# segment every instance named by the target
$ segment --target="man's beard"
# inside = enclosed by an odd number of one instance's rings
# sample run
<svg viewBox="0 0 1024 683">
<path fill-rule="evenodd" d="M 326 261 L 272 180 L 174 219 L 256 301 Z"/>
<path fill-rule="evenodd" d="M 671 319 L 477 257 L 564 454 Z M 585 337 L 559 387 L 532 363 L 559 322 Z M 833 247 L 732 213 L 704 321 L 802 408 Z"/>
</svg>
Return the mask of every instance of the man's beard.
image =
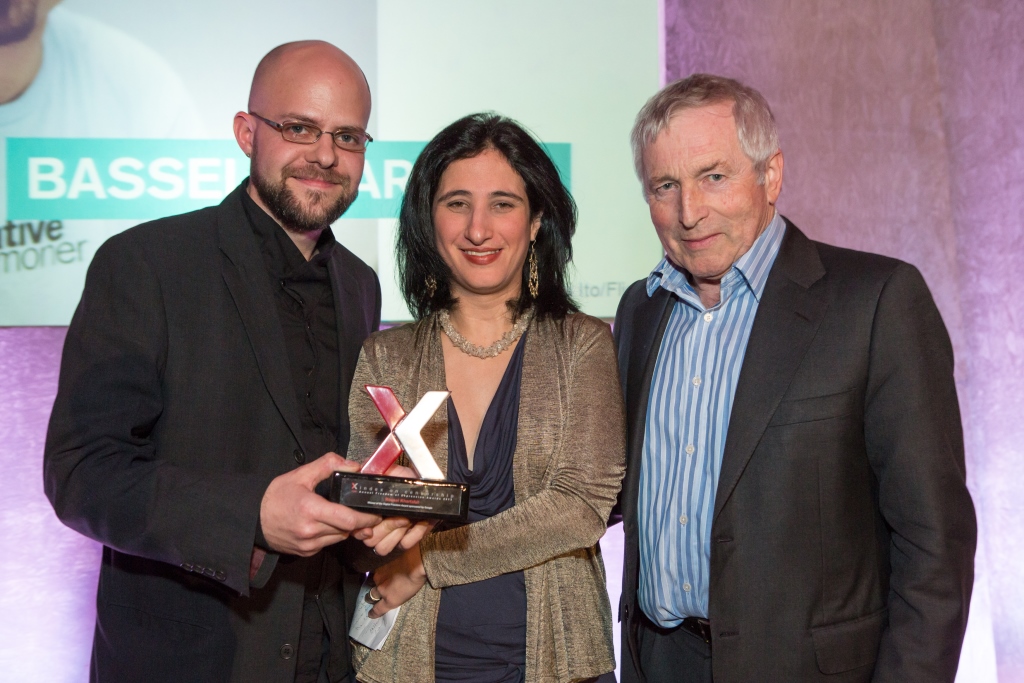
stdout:
<svg viewBox="0 0 1024 683">
<path fill-rule="evenodd" d="M 0 0 L 0 46 L 14 44 L 25 40 L 32 32 L 36 25 L 36 17 L 39 0 Z"/>
<path fill-rule="evenodd" d="M 318 231 L 333 223 L 344 213 L 356 198 L 358 190 L 353 191 L 350 179 L 315 165 L 308 165 L 300 170 L 288 168 L 283 169 L 280 181 L 275 181 L 262 175 L 257 164 L 257 149 L 253 145 L 250 176 L 259 196 L 272 214 L 287 230 L 298 233 L 306 233 Z M 309 194 L 310 206 L 305 206 L 285 184 L 287 177 L 294 177 L 321 180 L 338 184 L 342 189 L 341 195 L 332 202 L 326 192 L 315 191 Z"/>
</svg>

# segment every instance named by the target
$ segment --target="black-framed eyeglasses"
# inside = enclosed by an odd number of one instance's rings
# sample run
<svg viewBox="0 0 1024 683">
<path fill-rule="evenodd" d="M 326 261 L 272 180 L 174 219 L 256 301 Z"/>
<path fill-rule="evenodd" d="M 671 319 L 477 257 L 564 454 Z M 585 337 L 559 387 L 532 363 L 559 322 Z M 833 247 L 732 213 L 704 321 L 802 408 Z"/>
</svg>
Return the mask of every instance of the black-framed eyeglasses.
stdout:
<svg viewBox="0 0 1024 683">
<path fill-rule="evenodd" d="M 316 143 L 325 131 L 313 124 L 297 121 L 276 122 L 250 111 L 249 113 L 277 130 L 286 141 L 307 145 Z M 343 150 L 360 153 L 365 152 L 367 143 L 372 142 L 373 138 L 362 129 L 355 127 L 342 128 L 330 133 L 336 146 Z"/>
</svg>

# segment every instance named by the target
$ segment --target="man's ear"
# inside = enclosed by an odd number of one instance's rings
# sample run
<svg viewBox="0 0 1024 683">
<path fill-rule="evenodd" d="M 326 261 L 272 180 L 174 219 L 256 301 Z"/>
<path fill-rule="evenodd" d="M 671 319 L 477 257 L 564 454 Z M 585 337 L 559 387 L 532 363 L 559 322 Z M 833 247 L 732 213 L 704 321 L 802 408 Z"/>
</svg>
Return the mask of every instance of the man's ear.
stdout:
<svg viewBox="0 0 1024 683">
<path fill-rule="evenodd" d="M 781 192 L 784 164 L 783 153 L 779 150 L 766 161 L 764 186 L 769 204 L 774 205 L 776 202 Z"/>
<path fill-rule="evenodd" d="M 247 157 L 251 157 L 256 123 L 255 119 L 245 112 L 239 111 L 235 116 L 233 122 L 233 132 L 238 145 Z"/>
</svg>

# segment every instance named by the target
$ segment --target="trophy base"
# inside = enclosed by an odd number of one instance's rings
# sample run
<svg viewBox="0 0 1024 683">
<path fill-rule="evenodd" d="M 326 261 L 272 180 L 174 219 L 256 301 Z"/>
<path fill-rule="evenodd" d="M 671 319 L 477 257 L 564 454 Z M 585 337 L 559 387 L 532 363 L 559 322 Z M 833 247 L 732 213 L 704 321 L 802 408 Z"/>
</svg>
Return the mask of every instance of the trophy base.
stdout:
<svg viewBox="0 0 1024 683">
<path fill-rule="evenodd" d="M 334 472 L 330 480 L 329 500 L 357 510 L 368 512 L 387 517 L 401 517 L 462 522 L 467 521 L 469 502 L 469 486 L 465 484 L 441 481 L 414 479 L 348 472 Z"/>
</svg>

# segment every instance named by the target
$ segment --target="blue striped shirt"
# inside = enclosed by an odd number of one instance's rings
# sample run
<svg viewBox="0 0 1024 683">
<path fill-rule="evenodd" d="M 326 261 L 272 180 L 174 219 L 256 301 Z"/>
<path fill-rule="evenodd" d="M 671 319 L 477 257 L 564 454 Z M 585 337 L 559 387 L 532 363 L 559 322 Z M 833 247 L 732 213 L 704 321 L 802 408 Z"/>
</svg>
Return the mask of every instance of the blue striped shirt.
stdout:
<svg viewBox="0 0 1024 683">
<path fill-rule="evenodd" d="M 640 571 L 639 582 L 639 604 L 649 619 L 666 628 L 678 625 L 686 616 L 707 617 L 712 517 L 732 404 L 749 336 L 764 286 L 785 232 L 785 225 L 778 212 L 748 251 L 740 257 L 722 279 L 720 303 L 706 309 L 684 273 L 663 259 L 646 280 L 649 297 L 661 286 L 677 297 L 659 351 L 651 383 L 640 474 L 639 513 Z"/>
</svg>

